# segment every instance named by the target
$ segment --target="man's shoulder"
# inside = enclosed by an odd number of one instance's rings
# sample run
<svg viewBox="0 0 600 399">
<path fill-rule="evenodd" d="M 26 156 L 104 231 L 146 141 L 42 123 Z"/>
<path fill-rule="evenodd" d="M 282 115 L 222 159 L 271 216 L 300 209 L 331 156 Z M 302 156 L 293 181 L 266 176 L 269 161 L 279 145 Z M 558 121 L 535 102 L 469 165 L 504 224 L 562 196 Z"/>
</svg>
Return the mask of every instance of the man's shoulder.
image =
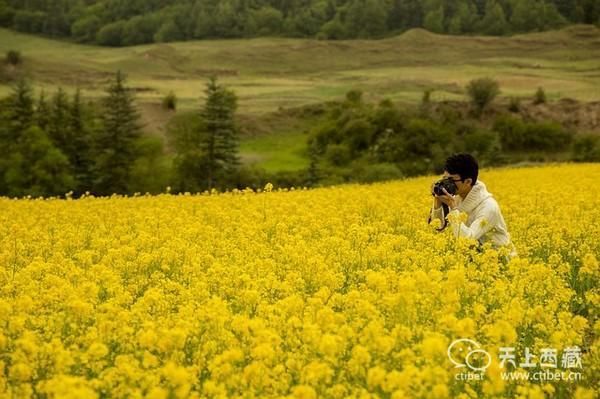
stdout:
<svg viewBox="0 0 600 399">
<path fill-rule="evenodd" d="M 489 196 L 489 197 L 482 201 L 481 206 L 485 211 L 490 212 L 500 213 L 500 207 L 497 201 L 493 196 Z"/>
</svg>

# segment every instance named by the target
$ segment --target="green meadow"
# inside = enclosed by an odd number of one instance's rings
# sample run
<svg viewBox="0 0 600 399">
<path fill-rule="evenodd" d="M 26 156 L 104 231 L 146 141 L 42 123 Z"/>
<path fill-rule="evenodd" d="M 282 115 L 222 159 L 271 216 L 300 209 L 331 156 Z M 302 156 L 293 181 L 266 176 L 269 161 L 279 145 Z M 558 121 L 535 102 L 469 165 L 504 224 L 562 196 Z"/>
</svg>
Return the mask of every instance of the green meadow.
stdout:
<svg viewBox="0 0 600 399">
<path fill-rule="evenodd" d="M 437 35 L 421 29 L 414 29 L 398 36 L 380 40 L 324 41 L 300 39 L 268 38 L 184 42 L 117 48 L 98 47 L 42 38 L 0 29 L 0 53 L 13 49 L 22 52 L 24 73 L 31 79 L 35 88 L 53 92 L 59 85 L 70 91 L 79 86 L 89 98 L 99 97 L 116 70 L 120 69 L 127 74 L 129 86 L 134 87 L 149 132 L 161 133 L 170 114 L 158 106 L 163 96 L 172 91 L 178 96 L 178 111 L 198 109 L 202 106 L 204 85 L 210 74 L 217 74 L 221 82 L 235 91 L 239 98 L 239 113 L 242 121 L 247 120 L 241 144 L 242 157 L 248 162 L 255 162 L 269 170 L 294 170 L 305 166 L 307 162 L 303 149 L 310 122 L 282 118 L 283 110 L 340 99 L 351 89 L 363 90 L 366 102 L 388 98 L 399 104 L 419 103 L 424 90 L 433 89 L 432 101 L 465 99 L 464 86 L 472 79 L 489 75 L 499 81 L 503 96 L 531 97 L 539 85 L 543 87 L 550 101 L 566 97 L 584 101 L 599 100 L 600 84 L 600 28 L 580 25 L 556 31 L 500 37 Z M 0 84 L 0 96 L 10 92 L 10 85 Z"/>
</svg>

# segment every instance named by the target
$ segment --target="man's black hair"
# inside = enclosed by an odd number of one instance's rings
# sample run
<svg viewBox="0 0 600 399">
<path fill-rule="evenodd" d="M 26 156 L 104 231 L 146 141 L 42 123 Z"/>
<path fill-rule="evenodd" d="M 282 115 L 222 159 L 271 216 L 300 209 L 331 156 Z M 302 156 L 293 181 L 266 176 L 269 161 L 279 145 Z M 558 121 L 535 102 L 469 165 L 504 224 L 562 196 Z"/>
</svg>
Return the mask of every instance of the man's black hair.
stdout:
<svg viewBox="0 0 600 399">
<path fill-rule="evenodd" d="M 450 174 L 457 174 L 464 180 L 468 178 L 472 178 L 472 185 L 475 185 L 477 181 L 479 168 L 476 159 L 471 155 L 467 153 L 456 153 L 447 158 L 445 165 L 445 170 Z"/>
</svg>

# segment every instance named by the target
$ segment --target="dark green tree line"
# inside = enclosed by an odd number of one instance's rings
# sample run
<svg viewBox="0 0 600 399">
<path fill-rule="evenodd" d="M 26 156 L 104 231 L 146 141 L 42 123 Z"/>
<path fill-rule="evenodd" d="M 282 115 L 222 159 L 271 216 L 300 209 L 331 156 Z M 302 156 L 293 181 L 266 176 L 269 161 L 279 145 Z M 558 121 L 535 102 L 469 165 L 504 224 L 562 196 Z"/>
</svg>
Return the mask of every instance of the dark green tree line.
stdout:
<svg viewBox="0 0 600 399">
<path fill-rule="evenodd" d="M 374 38 L 397 33 L 413 28 L 422 27 L 437 33 L 501 35 L 558 28 L 570 23 L 600 24 L 600 3 L 596 0 L 317 0 L 295 1 L 263 0 L 165 0 L 161 1 L 79 0 L 27 0 L 0 0 L 0 25 L 25 32 L 68 38 L 83 42 L 114 46 L 132 45 L 146 43 L 215 38 L 269 36 L 314 37 L 331 39 Z"/>
<path fill-rule="evenodd" d="M 388 99 L 376 104 L 366 103 L 360 90 L 351 90 L 342 101 L 303 108 L 298 115 L 320 115 L 309 133 L 305 154 L 309 162 L 306 169 L 293 172 L 269 173 L 241 163 L 238 153 L 238 131 L 235 121 L 237 96 L 213 78 L 206 84 L 204 107 L 192 113 L 177 113 L 170 122 L 167 131 L 172 158 L 166 156 L 161 139 L 142 133 L 134 98 L 122 74 L 118 72 L 100 103 L 84 102 L 79 91 L 70 95 L 60 89 L 50 95 L 42 91 L 36 99 L 27 81 L 19 80 L 8 97 L 0 99 L 0 195 L 17 196 L 60 196 L 72 190 L 76 197 L 88 191 L 101 195 L 163 192 L 167 186 L 173 186 L 173 192 L 200 192 L 205 190 L 253 187 L 258 188 L 269 182 L 282 186 L 313 186 L 352 182 L 367 182 L 440 172 L 447 154 L 460 151 L 471 152 L 486 166 L 526 160 L 562 160 L 572 151 L 571 159 L 578 161 L 598 161 L 600 141 L 591 135 L 580 135 L 554 122 L 529 120 L 510 104 L 494 103 L 494 95 L 499 89 L 492 79 L 474 80 L 470 85 L 475 115 L 471 115 L 464 103 L 451 104 L 434 102 L 426 91 L 421 107 L 397 107 Z M 530 106 L 538 107 L 532 99 Z"/>
<path fill-rule="evenodd" d="M 0 194 L 11 196 L 22 196 L 26 195 L 37 196 L 61 195 L 68 191 L 73 185 L 73 178 L 70 173 L 68 159 L 61 150 L 54 145 L 48 133 L 36 124 L 36 113 L 31 89 L 26 81 L 21 80 L 14 86 L 13 91 L 4 101 L 3 111 L 0 116 L 0 138 L 2 151 L 0 165 Z"/>
<path fill-rule="evenodd" d="M 9 96 L 1 100 L 0 121 L 0 195 L 17 196 L 60 196 L 72 191 L 76 197 L 88 191 L 93 194 L 108 195 L 114 193 L 125 194 L 132 193 L 134 189 L 164 189 L 166 181 L 146 185 L 143 180 L 156 175 L 162 166 L 156 164 L 156 158 L 163 156 L 162 144 L 148 139 L 142 140 L 139 119 L 132 95 L 125 85 L 124 76 L 119 72 L 100 105 L 84 103 L 79 89 L 71 97 L 60 88 L 50 98 L 42 91 L 36 101 L 28 83 L 23 80 L 17 82 Z M 155 163 L 144 169 L 143 162 Z"/>
</svg>

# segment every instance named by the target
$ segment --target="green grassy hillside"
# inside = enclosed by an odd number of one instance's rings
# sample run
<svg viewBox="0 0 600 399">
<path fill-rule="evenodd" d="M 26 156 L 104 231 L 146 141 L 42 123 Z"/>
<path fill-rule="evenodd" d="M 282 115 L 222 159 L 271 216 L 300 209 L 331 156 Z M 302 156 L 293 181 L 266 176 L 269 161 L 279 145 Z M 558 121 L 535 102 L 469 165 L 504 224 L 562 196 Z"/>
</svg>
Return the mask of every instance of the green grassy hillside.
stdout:
<svg viewBox="0 0 600 399">
<path fill-rule="evenodd" d="M 157 100 L 171 89 L 180 97 L 183 107 L 195 107 L 201 95 L 206 77 L 215 72 L 240 95 L 240 112 L 252 113 L 273 111 L 280 106 L 288 107 L 338 98 L 351 88 L 360 88 L 373 97 L 387 97 L 399 101 L 414 102 L 419 100 L 423 90 L 429 87 L 436 89 L 433 99 L 459 99 L 463 97 L 463 87 L 470 79 L 487 75 L 493 75 L 500 81 L 504 95 L 529 95 L 540 85 L 545 88 L 550 98 L 569 97 L 585 101 L 597 98 L 597 89 L 600 85 L 600 29 L 590 26 L 574 26 L 559 31 L 520 35 L 511 37 L 447 36 L 434 34 L 417 29 L 386 40 L 326 41 L 270 38 L 266 39 L 199 41 L 117 48 L 104 48 L 50 40 L 0 29 L 0 53 L 14 48 L 24 53 L 26 71 L 38 84 L 46 86 L 82 86 L 90 96 L 99 94 L 112 73 L 119 68 L 129 75 L 131 84 L 139 89 L 138 97 L 145 101 Z M 0 86 L 0 95 L 8 90 L 8 86 Z"/>
<path fill-rule="evenodd" d="M 307 124 L 280 118 L 265 128 L 263 121 L 282 107 L 289 108 L 341 98 L 348 90 L 356 88 L 364 91 L 366 101 L 374 101 L 387 97 L 399 103 L 417 103 L 426 88 L 434 89 L 432 100 L 460 100 L 465 98 L 464 87 L 470 79 L 491 75 L 500 82 L 503 96 L 531 97 L 538 86 L 544 87 L 549 100 L 568 97 L 583 101 L 597 100 L 600 79 L 600 28 L 579 25 L 558 31 L 502 37 L 466 36 L 446 36 L 415 29 L 396 37 L 382 40 L 328 41 L 272 38 L 186 42 L 118 48 L 97 47 L 47 39 L 0 29 L 0 52 L 4 53 L 10 49 L 20 50 L 24 57 L 23 72 L 33 80 L 34 86 L 51 92 L 59 85 L 71 90 L 78 85 L 88 97 L 100 96 L 116 69 L 120 69 L 129 75 L 129 85 L 135 88 L 149 130 L 159 132 L 171 115 L 158 106 L 161 98 L 171 90 L 178 94 L 180 110 L 200 108 L 206 78 L 216 72 L 223 83 L 235 90 L 239 97 L 239 113 L 253 122 L 248 125 L 242 143 L 243 157 L 250 162 L 255 161 L 270 170 L 296 169 L 307 164 L 302 152 Z M 11 88 L 6 84 L 0 84 L 0 95 L 6 95 Z"/>
</svg>

